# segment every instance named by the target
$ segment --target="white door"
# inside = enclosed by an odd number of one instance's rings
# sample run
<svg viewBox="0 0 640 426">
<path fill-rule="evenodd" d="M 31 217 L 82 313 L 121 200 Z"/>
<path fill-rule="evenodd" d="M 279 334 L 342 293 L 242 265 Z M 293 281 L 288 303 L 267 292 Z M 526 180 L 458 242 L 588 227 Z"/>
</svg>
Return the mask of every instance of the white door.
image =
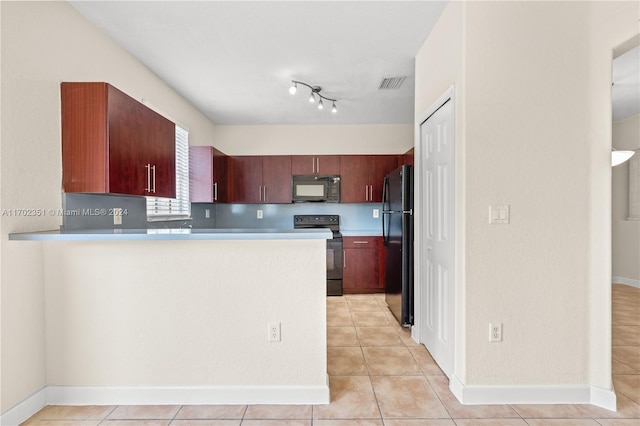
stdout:
<svg viewBox="0 0 640 426">
<path fill-rule="evenodd" d="M 421 246 L 419 263 L 421 268 L 420 297 L 421 306 L 420 338 L 445 374 L 450 377 L 453 366 L 454 276 L 454 150 L 453 101 L 449 99 L 420 125 L 420 145 L 421 213 L 420 239 Z"/>
</svg>

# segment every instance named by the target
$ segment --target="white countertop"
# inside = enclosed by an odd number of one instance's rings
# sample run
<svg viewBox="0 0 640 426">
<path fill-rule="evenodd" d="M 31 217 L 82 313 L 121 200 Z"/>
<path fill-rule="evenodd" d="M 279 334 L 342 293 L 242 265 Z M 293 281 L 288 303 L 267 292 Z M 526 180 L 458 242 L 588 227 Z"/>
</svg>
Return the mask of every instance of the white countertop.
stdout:
<svg viewBox="0 0 640 426">
<path fill-rule="evenodd" d="M 108 229 L 106 230 L 93 230 L 63 231 L 57 230 L 9 234 L 9 240 L 18 241 L 101 241 L 105 240 L 116 241 L 141 240 L 149 241 L 166 240 L 284 240 L 307 239 L 332 239 L 332 233 L 327 229 L 303 229 L 299 230 L 283 229 Z"/>
</svg>

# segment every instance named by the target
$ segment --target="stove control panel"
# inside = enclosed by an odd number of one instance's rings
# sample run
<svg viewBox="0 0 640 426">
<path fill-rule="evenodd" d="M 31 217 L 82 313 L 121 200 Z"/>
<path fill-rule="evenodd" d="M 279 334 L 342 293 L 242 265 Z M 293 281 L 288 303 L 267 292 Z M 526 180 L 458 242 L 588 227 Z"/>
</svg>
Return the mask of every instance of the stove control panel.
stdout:
<svg viewBox="0 0 640 426">
<path fill-rule="evenodd" d="M 338 228 L 340 220 L 339 221 L 340 215 L 294 215 L 294 227 L 333 227 Z"/>
</svg>

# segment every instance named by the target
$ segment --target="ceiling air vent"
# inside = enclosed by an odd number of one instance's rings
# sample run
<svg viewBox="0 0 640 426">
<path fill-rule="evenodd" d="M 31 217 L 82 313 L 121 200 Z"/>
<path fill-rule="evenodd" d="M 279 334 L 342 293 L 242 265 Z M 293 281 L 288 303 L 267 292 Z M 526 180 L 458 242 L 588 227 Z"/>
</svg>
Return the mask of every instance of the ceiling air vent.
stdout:
<svg viewBox="0 0 640 426">
<path fill-rule="evenodd" d="M 401 76 L 399 77 L 391 77 L 383 78 L 380 84 L 378 89 L 381 90 L 390 90 L 399 89 L 403 83 L 406 78 L 406 76 Z"/>
</svg>

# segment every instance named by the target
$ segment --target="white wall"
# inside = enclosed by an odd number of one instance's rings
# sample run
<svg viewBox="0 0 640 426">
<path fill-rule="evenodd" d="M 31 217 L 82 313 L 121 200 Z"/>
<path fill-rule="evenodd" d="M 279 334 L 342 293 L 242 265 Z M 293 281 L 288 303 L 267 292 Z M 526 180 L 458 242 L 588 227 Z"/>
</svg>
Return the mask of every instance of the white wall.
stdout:
<svg viewBox="0 0 640 426">
<path fill-rule="evenodd" d="M 416 90 L 415 105 L 416 121 L 424 119 L 423 115 L 439 97 L 445 93 L 451 86 L 455 85 L 454 96 L 455 106 L 455 159 L 456 163 L 454 179 L 456 183 L 455 256 L 455 276 L 464 278 L 465 256 L 465 237 L 464 226 L 465 198 L 465 150 L 464 137 L 465 122 L 464 95 L 465 91 L 464 68 L 464 20 L 465 6 L 463 2 L 450 2 L 433 29 L 416 57 Z M 465 321 L 456 320 L 454 346 L 455 350 L 454 373 L 463 380 L 466 375 L 466 360 Z M 465 307 L 464 291 L 458 290 L 455 295 L 455 312 L 463 319 Z M 421 215 L 419 208 L 423 194 L 415 193 L 416 215 Z M 418 266 L 415 270 L 415 279 L 418 284 L 422 278 Z M 420 223 L 416 220 L 416 236 L 420 235 Z M 416 256 L 420 256 L 420 244 L 415 245 Z M 420 310 L 416 309 L 416 325 L 420 320 Z M 416 300 L 419 300 L 420 288 L 416 288 Z M 416 157 L 416 167 L 419 167 L 420 159 Z"/>
<path fill-rule="evenodd" d="M 591 385 L 611 390 L 610 339 L 610 225 L 610 162 L 610 90 L 612 49 L 637 34 L 638 3 L 630 2 L 451 2 L 416 58 L 416 118 L 452 84 L 456 85 L 457 227 L 456 301 L 456 354 L 455 375 L 467 386 Z M 511 204 L 511 224 L 499 226 L 487 224 L 489 204 Z M 504 322 L 504 342 L 488 343 L 487 331 L 489 321 Z"/>
<path fill-rule="evenodd" d="M 296 125 L 242 126 L 220 125 L 216 126 L 215 135 L 215 146 L 228 155 L 260 155 L 351 154 L 402 154 L 409 150 L 413 147 L 413 126 L 409 124 L 381 124 L 377 125 Z"/>
<path fill-rule="evenodd" d="M 1 17 L 1 98 L 2 108 L 0 166 L 0 208 L 5 209 L 58 209 L 61 203 L 61 169 L 59 85 L 60 81 L 107 81 L 138 99 L 144 98 L 189 128 L 193 142 L 200 144 L 212 144 L 214 125 L 188 104 L 153 74 L 84 19 L 66 2 L 4 2 L 0 3 Z M 13 232 L 55 229 L 61 224 L 61 218 L 53 216 L 31 217 L 3 215 L 0 219 L 1 235 L 0 259 L 1 277 L 1 388 L 0 412 L 4 412 L 45 386 L 45 331 L 42 247 L 40 243 L 8 242 L 7 235 Z M 84 259 L 81 253 L 75 261 L 82 263 Z"/>
<path fill-rule="evenodd" d="M 640 282 L 640 221 L 627 220 L 629 213 L 629 161 L 613 168 L 612 181 L 613 192 L 612 197 L 612 276 Z M 619 150 L 640 150 L 640 114 L 627 119 L 619 121 L 613 123 L 613 147 Z"/>
<path fill-rule="evenodd" d="M 551 3 L 468 3 L 466 25 L 466 209 L 467 255 L 466 273 L 467 320 L 467 385 L 587 383 L 588 350 L 586 334 L 575 331 L 586 330 L 588 322 L 589 228 L 588 151 L 583 145 L 589 138 L 586 117 L 589 95 L 588 62 L 584 38 L 588 36 L 588 9 L 584 3 Z M 489 204 L 511 204 L 511 223 L 505 227 L 488 225 L 487 213 Z M 488 342 L 486 331 L 490 321 L 503 322 L 505 331 L 503 344 L 497 345 Z M 566 159 L 571 156 L 572 167 L 567 167 Z"/>
<path fill-rule="evenodd" d="M 45 242 L 45 270 L 47 365 L 47 384 L 55 386 L 122 386 L 145 387 L 174 386 L 196 389 L 201 386 L 214 386 L 226 388 L 265 388 L 275 393 L 278 387 L 297 387 L 300 394 L 310 387 L 326 387 L 326 287 L 325 240 L 282 240 L 278 241 L 203 241 Z M 281 322 L 282 342 L 268 342 L 268 323 Z"/>
</svg>

